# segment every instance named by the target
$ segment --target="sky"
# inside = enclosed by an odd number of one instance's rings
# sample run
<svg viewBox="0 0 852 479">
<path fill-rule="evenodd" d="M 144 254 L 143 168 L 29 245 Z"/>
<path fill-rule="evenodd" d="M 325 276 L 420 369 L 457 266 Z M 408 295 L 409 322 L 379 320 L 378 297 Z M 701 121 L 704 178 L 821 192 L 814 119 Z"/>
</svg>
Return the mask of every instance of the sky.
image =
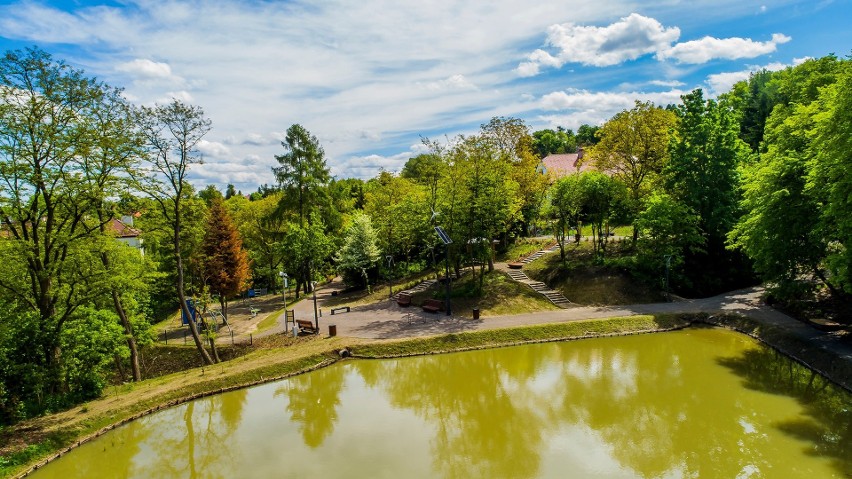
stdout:
<svg viewBox="0 0 852 479">
<path fill-rule="evenodd" d="M 333 176 L 369 179 L 383 170 L 398 172 L 409 158 L 425 152 L 421 138 L 443 140 L 473 132 L 496 115 L 523 119 L 532 131 L 560 126 L 573 129 L 584 123 L 599 124 L 640 100 L 662 105 L 678 102 L 680 95 L 700 87 L 712 98 L 760 68 L 775 70 L 833 53 L 844 58 L 852 52 L 852 0 L 697 0 L 687 1 L 567 0 L 417 1 L 401 0 L 315 1 L 236 0 L 0 1 L 0 51 L 36 46 L 113 86 L 124 88 L 127 99 L 141 105 L 164 103 L 174 98 L 202 107 L 214 126 L 199 146 L 205 163 L 194 167 L 189 178 L 197 186 L 233 184 L 246 194 L 275 181 L 271 171 L 288 127 L 298 122 L 319 139 Z"/>
</svg>

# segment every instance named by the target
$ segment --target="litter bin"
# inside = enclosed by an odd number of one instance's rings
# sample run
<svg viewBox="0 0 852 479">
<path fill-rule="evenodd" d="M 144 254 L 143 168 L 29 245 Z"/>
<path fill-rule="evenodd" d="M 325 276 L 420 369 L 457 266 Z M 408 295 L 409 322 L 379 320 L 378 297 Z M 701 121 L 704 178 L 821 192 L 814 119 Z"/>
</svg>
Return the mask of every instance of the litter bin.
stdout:
<svg viewBox="0 0 852 479">
<path fill-rule="evenodd" d="M 329 334 L 328 332 L 329 337 L 333 337 L 336 336 L 336 324 L 331 324 L 328 326 Z"/>
<path fill-rule="evenodd" d="M 474 320 L 478 320 L 480 317 L 480 312 L 479 308 L 473 308 L 473 318 Z"/>
</svg>

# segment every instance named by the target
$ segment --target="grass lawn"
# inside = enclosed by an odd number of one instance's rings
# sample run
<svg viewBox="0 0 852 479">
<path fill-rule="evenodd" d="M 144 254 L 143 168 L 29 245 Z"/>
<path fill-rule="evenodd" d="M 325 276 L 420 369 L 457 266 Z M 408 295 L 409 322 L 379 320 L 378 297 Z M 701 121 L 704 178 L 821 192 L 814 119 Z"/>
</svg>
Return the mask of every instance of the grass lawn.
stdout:
<svg viewBox="0 0 852 479">
<path fill-rule="evenodd" d="M 627 273 L 617 268 L 596 263 L 593 253 L 591 242 L 582 241 L 578 244 L 570 243 L 566 248 L 566 263 L 563 267 L 558 250 L 524 266 L 524 272 L 531 278 L 546 283 L 552 288 L 560 292 L 573 303 L 581 305 L 615 305 L 648 303 L 664 301 L 663 293 L 636 280 Z M 611 257 L 627 254 L 628 242 L 618 242 L 609 244 L 607 255 Z"/>
<path fill-rule="evenodd" d="M 544 239 L 538 238 L 520 238 L 505 252 L 496 255 L 496 261 L 501 262 L 514 262 L 526 257 L 555 243 L 555 240 L 551 238 Z"/>
<path fill-rule="evenodd" d="M 425 271 L 416 274 L 410 275 L 404 278 L 397 279 L 390 285 L 387 283 L 380 283 L 375 285 L 371 285 L 370 291 L 366 290 L 358 290 L 341 293 L 336 296 L 326 298 L 325 307 L 330 308 L 343 305 L 350 306 L 355 306 L 374 303 L 386 300 L 390 297 L 390 286 L 392 286 L 394 294 L 398 292 L 412 287 L 427 279 L 434 278 L 434 272 L 430 271 Z"/>
<path fill-rule="evenodd" d="M 554 310 L 559 309 L 549 301 L 526 285 L 513 281 L 505 273 L 498 271 L 486 272 L 483 281 L 482 291 L 479 295 L 477 289 L 479 278 L 479 270 L 474 274 L 469 271 L 452 283 L 451 298 L 453 313 L 456 316 L 471 318 L 473 308 L 479 308 L 481 317 L 515 314 L 536 311 Z M 445 286 L 439 283 L 424 291 L 414 295 L 411 301 L 415 304 L 421 304 L 426 298 L 444 299 Z"/>
</svg>

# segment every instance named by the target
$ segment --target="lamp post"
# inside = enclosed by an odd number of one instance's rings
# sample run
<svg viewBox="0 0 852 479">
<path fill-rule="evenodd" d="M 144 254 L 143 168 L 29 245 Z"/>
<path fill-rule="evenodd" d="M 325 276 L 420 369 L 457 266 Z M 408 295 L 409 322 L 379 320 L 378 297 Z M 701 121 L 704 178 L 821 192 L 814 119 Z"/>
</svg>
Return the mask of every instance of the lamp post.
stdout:
<svg viewBox="0 0 852 479">
<path fill-rule="evenodd" d="M 672 255 L 664 255 L 665 263 L 665 285 L 666 299 L 668 303 L 672 300 L 670 298 L 669 285 L 670 267 Z"/>
<path fill-rule="evenodd" d="M 445 246 L 445 280 L 446 284 L 445 305 L 446 315 L 451 316 L 450 286 L 449 267 L 449 246 L 452 242 L 452 241 L 444 230 L 440 227 L 436 226 L 434 229 Z"/>
<path fill-rule="evenodd" d="M 279 271 L 279 275 L 282 279 L 282 293 L 284 306 L 285 322 L 285 329 L 287 326 L 287 310 L 286 295 L 288 287 L 288 276 L 284 271 Z"/>
<path fill-rule="evenodd" d="M 389 275 L 389 298 L 392 299 L 393 297 L 393 273 L 392 269 L 393 265 L 393 255 L 387 255 L 386 258 L 387 258 Z"/>
<path fill-rule="evenodd" d="M 310 283 L 311 285 L 313 296 L 313 301 L 315 320 L 315 330 L 318 334 L 319 330 L 318 323 L 318 312 L 317 308 L 316 287 L 316 281 L 313 281 Z"/>
</svg>

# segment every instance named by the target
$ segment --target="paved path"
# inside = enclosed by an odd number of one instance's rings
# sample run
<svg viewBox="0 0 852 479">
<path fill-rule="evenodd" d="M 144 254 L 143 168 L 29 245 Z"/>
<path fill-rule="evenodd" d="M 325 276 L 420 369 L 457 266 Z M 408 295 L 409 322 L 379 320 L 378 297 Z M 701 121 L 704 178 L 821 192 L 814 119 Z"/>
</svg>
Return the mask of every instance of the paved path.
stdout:
<svg viewBox="0 0 852 479">
<path fill-rule="evenodd" d="M 580 306 L 554 311 L 546 311 L 500 316 L 484 316 L 479 320 L 449 317 L 442 313 L 427 313 L 415 306 L 404 308 L 389 299 L 375 304 L 356 306 L 348 313 L 342 313 L 331 316 L 324 304 L 334 290 L 341 290 L 343 285 L 337 280 L 317 290 L 317 306 L 322 312 L 319 322 L 322 334 L 327 334 L 329 324 L 336 324 L 338 336 L 377 339 L 393 339 L 424 336 L 456 332 L 483 330 L 621 316 L 667 313 L 739 313 L 763 323 L 783 328 L 796 335 L 835 352 L 845 360 L 852 361 L 852 344 L 843 341 L 840 335 L 822 332 L 808 326 L 762 303 L 763 287 L 756 287 L 739 290 L 708 298 L 675 302 L 602 307 Z M 308 298 L 296 304 L 294 308 L 297 319 L 314 319 L 313 302 Z M 282 315 L 281 324 L 265 334 L 284 331 Z"/>
</svg>

